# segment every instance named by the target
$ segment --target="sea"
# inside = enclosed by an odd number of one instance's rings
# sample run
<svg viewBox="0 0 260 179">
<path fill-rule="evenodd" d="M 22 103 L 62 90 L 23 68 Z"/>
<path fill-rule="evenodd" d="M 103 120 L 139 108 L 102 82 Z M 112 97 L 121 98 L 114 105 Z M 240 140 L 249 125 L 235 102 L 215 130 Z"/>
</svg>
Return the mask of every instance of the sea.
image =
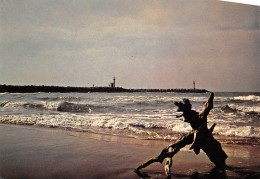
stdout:
<svg viewBox="0 0 260 179">
<path fill-rule="evenodd" d="M 158 93 L 154 92 L 132 93 L 40 93 L 0 93 L 0 125 L 6 124 L 19 125 L 31 125 L 39 127 L 67 130 L 82 132 L 87 132 L 136 138 L 142 140 L 168 140 L 173 141 L 177 139 L 182 135 L 192 130 L 189 124 L 175 116 L 179 114 L 174 102 L 180 101 L 184 98 L 188 98 L 192 105 L 193 110 L 200 111 L 204 103 L 209 97 L 210 93 Z M 260 93 L 247 93 L 215 92 L 214 107 L 211 111 L 208 117 L 208 128 L 215 122 L 214 136 L 219 139 L 224 143 L 247 144 L 260 145 Z"/>
</svg>

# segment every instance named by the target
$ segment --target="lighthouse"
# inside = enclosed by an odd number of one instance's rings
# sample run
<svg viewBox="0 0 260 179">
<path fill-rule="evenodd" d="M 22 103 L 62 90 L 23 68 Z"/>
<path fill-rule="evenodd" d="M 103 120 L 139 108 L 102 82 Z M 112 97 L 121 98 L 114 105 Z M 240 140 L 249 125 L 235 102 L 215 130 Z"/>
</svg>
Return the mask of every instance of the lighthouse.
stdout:
<svg viewBox="0 0 260 179">
<path fill-rule="evenodd" d="M 193 89 L 195 90 L 196 89 L 195 86 L 195 81 L 193 81 Z"/>
<path fill-rule="evenodd" d="M 111 86 L 115 88 L 116 80 L 115 76 L 114 78 L 113 76 L 113 86 Z"/>
<path fill-rule="evenodd" d="M 114 76 L 113 78 L 113 82 L 111 82 L 109 86 L 112 88 L 116 88 L 115 87 L 116 78 Z"/>
</svg>

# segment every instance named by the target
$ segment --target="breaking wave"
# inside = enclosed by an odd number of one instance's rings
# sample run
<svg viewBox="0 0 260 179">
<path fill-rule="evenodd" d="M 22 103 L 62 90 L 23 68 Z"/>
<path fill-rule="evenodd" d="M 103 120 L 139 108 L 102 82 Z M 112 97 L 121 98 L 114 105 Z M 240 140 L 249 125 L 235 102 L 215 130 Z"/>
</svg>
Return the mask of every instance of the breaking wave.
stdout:
<svg viewBox="0 0 260 179">
<path fill-rule="evenodd" d="M 200 111 L 202 105 L 207 99 L 209 95 L 195 94 L 152 93 L 96 94 L 85 94 L 73 93 L 67 94 L 53 93 L 15 94 L 8 93 L 1 94 L 0 105 L 0 124 L 9 124 L 32 125 L 81 131 L 89 131 L 99 133 L 104 133 L 114 135 L 122 135 L 144 139 L 152 139 L 175 140 L 182 134 L 192 130 L 189 124 L 175 118 L 177 113 L 177 109 L 173 102 L 177 101 L 181 101 L 184 97 L 190 99 L 194 110 Z M 214 103 L 214 107 L 208 118 L 209 126 L 216 121 L 217 125 L 214 132 L 218 136 L 224 136 L 250 138 L 256 138 L 260 140 L 260 126 L 259 122 L 260 114 L 260 97 L 255 95 L 222 94 L 215 97 Z"/>
<path fill-rule="evenodd" d="M 37 103 L 17 102 L 11 102 L 5 101 L 0 104 L 0 106 L 3 108 L 18 108 L 20 107 L 28 109 L 48 110 L 50 110 L 62 112 L 74 112 L 89 113 L 93 112 L 97 113 L 98 112 L 117 111 L 124 110 L 117 107 L 117 108 L 112 106 L 104 105 L 91 105 L 82 103 L 64 102 L 57 102 L 59 101 L 53 102 L 45 102 Z"/>
<path fill-rule="evenodd" d="M 226 106 L 222 106 L 221 109 L 223 111 L 226 113 L 232 113 L 237 112 L 237 109 L 234 107 L 229 106 L 231 105 L 224 105 Z"/>
<path fill-rule="evenodd" d="M 52 102 L 54 103 L 46 102 L 36 103 L 20 102 L 13 102 L 5 101 L 0 104 L 0 106 L 3 108 L 18 108 L 20 107 L 30 109 L 48 110 L 56 110 L 59 104 L 59 102 Z"/>
<path fill-rule="evenodd" d="M 226 113 L 241 113 L 256 115 L 260 115 L 260 106 L 244 106 L 240 105 L 228 104 L 230 105 L 225 105 L 221 107 L 221 110 Z"/>
<path fill-rule="evenodd" d="M 114 118 L 110 116 L 102 115 L 92 115 L 86 116 L 73 114 L 75 115 L 50 115 L 46 116 L 34 114 L 32 115 L 3 115 L 0 120 L 0 123 L 5 124 L 33 125 L 54 128 L 60 128 L 81 131 L 89 131 L 97 133 L 105 133 L 115 135 L 120 135 L 138 138 L 147 139 L 174 140 L 176 140 L 181 134 L 186 133 L 192 130 L 188 124 L 181 121 L 174 120 L 170 121 L 159 120 L 153 121 L 142 120 L 138 119 L 138 116 L 132 116 L 132 120 L 129 116 L 120 116 L 120 118 Z M 225 136 L 237 137 L 252 138 L 260 138 L 260 126 L 245 126 L 229 125 L 218 123 L 214 130 L 214 134 Z"/>
<path fill-rule="evenodd" d="M 245 126 L 227 125 L 217 125 L 214 131 L 215 135 L 216 134 L 227 136 L 245 137 L 249 137 L 260 138 L 260 127 L 254 126 Z"/>
<path fill-rule="evenodd" d="M 234 97 L 234 100 L 248 101 L 252 101 L 259 102 L 260 100 L 260 96 L 253 95 L 250 95 L 246 96 L 240 96 Z"/>
<path fill-rule="evenodd" d="M 88 113 L 92 113 L 111 112 L 116 111 L 118 112 L 123 109 L 117 108 L 112 106 L 104 105 L 94 105 L 79 103 L 63 102 L 59 104 L 57 108 L 57 111 L 64 112 L 75 112 Z"/>
<path fill-rule="evenodd" d="M 80 97 L 72 96 L 66 96 L 62 97 L 37 97 L 35 98 L 43 101 L 58 101 L 56 100 L 61 101 L 63 100 L 64 102 L 64 100 L 69 101 L 79 101 L 82 99 Z"/>
</svg>

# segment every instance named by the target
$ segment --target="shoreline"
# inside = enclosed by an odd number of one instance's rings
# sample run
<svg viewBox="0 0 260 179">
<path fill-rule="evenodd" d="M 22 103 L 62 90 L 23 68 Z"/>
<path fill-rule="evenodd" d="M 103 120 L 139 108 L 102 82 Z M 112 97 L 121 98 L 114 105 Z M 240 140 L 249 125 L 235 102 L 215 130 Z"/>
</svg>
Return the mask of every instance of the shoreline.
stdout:
<svg viewBox="0 0 260 179">
<path fill-rule="evenodd" d="M 143 141 L 159 141 L 168 143 L 172 143 L 184 134 L 182 133 L 175 133 L 175 139 L 158 139 L 140 138 L 129 135 L 122 135 L 114 134 L 110 131 L 106 131 L 110 129 L 108 129 L 107 128 L 105 132 L 101 132 L 101 133 L 97 131 L 95 132 L 90 129 L 88 130 L 83 130 L 66 127 L 50 126 L 38 125 L 32 124 L 34 123 L 28 124 L 22 123 L 22 124 L 14 122 L 14 123 L 9 122 L 1 121 L 0 125 L 22 126 L 29 126 L 35 128 L 51 129 L 56 130 L 61 130 L 69 132 L 84 133 L 88 133 L 90 136 L 91 134 L 96 135 L 113 136 L 126 138 L 138 140 Z M 259 145 L 260 147 L 260 138 L 252 137 L 231 136 L 218 135 L 213 132 L 214 138 L 218 140 L 221 144 L 226 145 L 230 145 L 228 144 L 235 145 Z"/>
<path fill-rule="evenodd" d="M 0 141 L 1 145 L 0 152 L 0 178 L 82 178 L 139 178 L 133 171 L 134 169 L 147 160 L 158 155 L 162 149 L 172 143 L 168 141 L 142 140 L 131 138 L 84 132 L 77 132 L 58 129 L 53 129 L 30 126 L 24 126 L 0 124 Z M 245 145 L 221 144 L 228 155 L 227 164 L 231 167 L 223 174 L 226 178 L 260 177 L 260 162 L 259 145 Z M 200 155 L 196 155 L 186 147 L 173 157 L 172 178 L 192 178 L 190 177 L 208 178 L 212 177 L 212 171 L 214 166 L 202 151 Z M 163 178 L 165 177 L 162 164 L 153 164 L 142 170 L 152 177 Z M 222 175 L 223 173 L 215 174 L 213 176 Z"/>
</svg>

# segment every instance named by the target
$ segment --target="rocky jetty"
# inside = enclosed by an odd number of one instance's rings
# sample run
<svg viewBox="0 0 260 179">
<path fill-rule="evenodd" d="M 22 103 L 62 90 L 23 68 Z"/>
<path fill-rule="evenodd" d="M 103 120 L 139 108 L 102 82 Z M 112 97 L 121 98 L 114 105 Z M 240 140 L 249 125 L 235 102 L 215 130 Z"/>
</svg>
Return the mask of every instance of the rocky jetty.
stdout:
<svg viewBox="0 0 260 179">
<path fill-rule="evenodd" d="M 81 93 L 96 92 L 106 92 L 110 93 L 121 92 L 170 92 L 189 93 L 204 93 L 208 92 L 207 90 L 203 89 L 128 89 L 120 87 L 73 87 L 67 86 L 69 87 L 55 86 L 39 86 L 29 85 L 25 86 L 9 85 L 0 85 L 0 93 L 8 92 L 11 93 L 26 93 L 47 92 L 58 92 L 62 93 L 77 92 Z"/>
</svg>

